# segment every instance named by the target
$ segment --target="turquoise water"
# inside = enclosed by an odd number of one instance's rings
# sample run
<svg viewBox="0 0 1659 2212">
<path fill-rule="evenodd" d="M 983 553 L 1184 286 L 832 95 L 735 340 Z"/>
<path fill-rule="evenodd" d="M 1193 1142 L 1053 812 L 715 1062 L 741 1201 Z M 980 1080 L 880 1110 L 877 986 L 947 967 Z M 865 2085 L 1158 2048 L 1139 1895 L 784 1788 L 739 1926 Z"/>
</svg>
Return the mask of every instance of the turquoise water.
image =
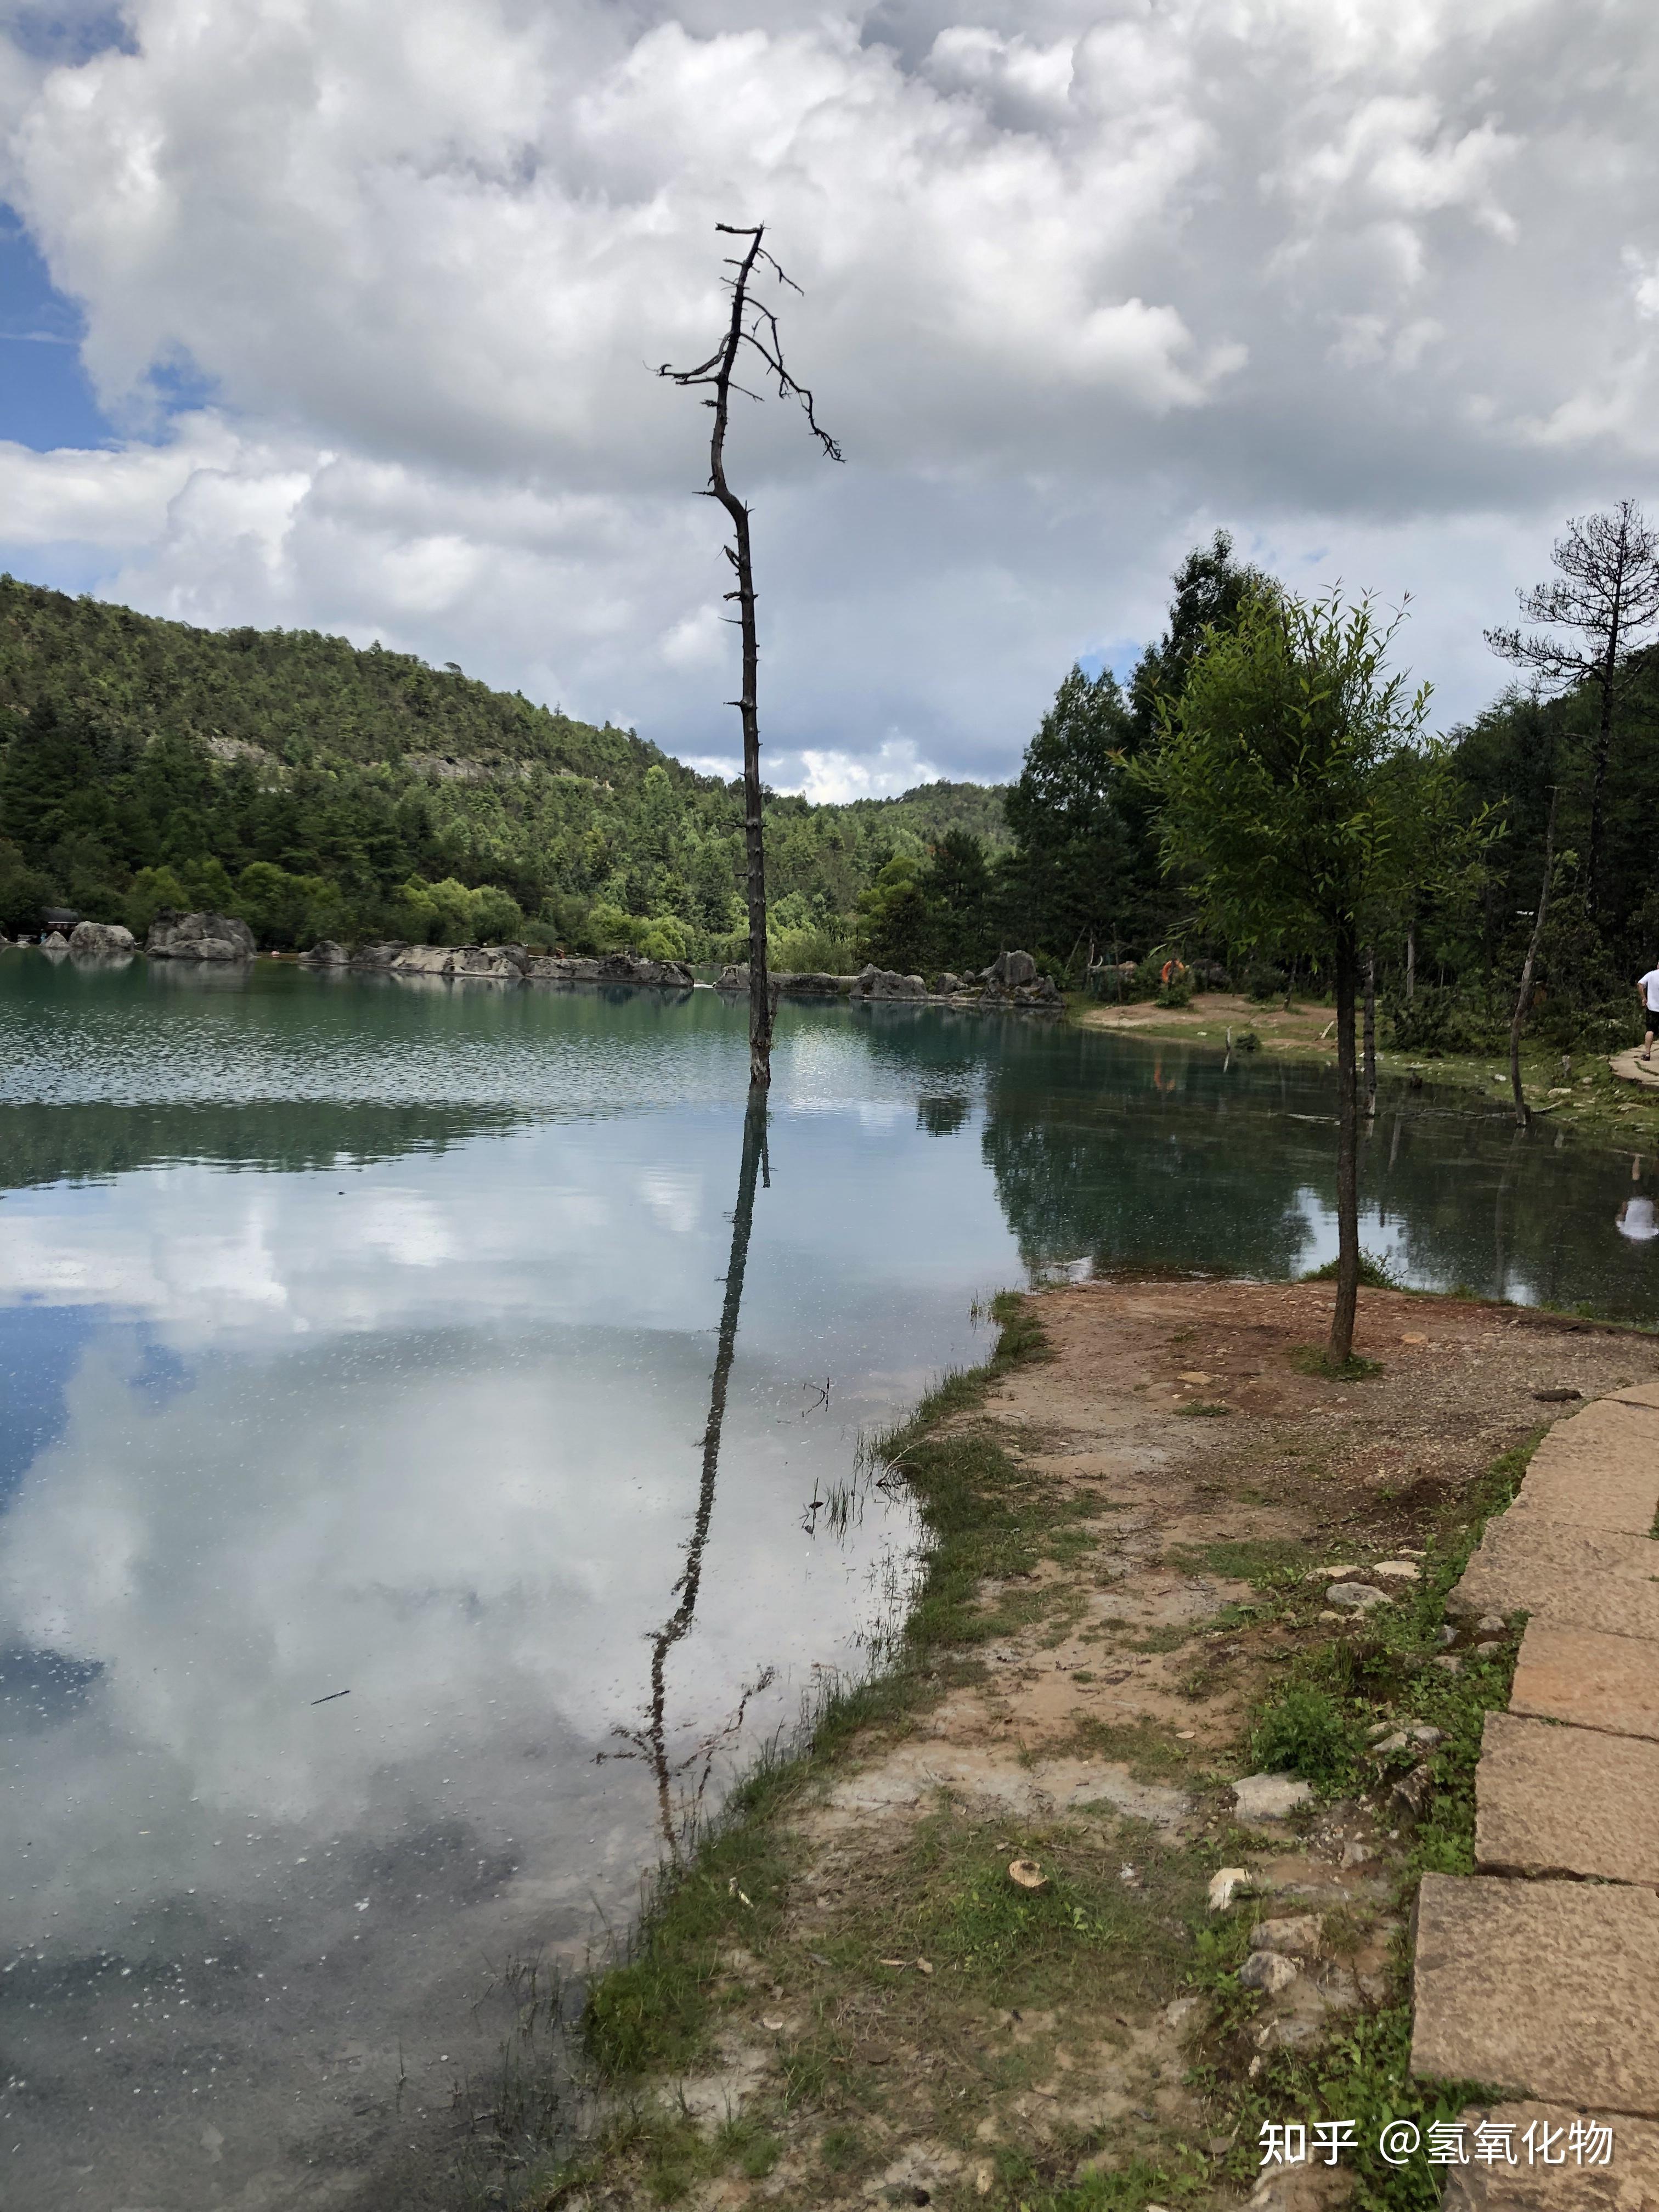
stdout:
<svg viewBox="0 0 1659 2212">
<path fill-rule="evenodd" d="M 860 1429 L 901 1411 L 944 1364 L 979 1356 L 973 1299 L 1044 1271 L 1152 1267 L 1288 1275 L 1333 1250 L 1331 1092 L 1326 1075 L 936 1008 L 785 1006 L 766 1127 L 744 1121 L 744 1014 L 705 990 L 681 996 L 131 965 L 106 970 L 15 951 L 0 957 L 0 1691 L 5 1729 L 1 2208 L 408 2205 L 422 2202 L 458 2079 L 486 2070 L 495 2029 L 473 2005 L 503 1960 L 544 1946 L 576 1958 L 709 1781 L 793 1715 L 825 1669 L 860 1666 L 904 1589 L 915 1533 L 902 1502 L 868 1492 L 847 1525 L 825 1508 L 851 1474 Z M 1656 1243 L 1631 1240 L 1626 1198 L 1652 1192 L 1649 1166 L 1417 1096 L 1386 1103 L 1364 1151 L 1365 1242 L 1411 1279 L 1654 1318 Z"/>
</svg>

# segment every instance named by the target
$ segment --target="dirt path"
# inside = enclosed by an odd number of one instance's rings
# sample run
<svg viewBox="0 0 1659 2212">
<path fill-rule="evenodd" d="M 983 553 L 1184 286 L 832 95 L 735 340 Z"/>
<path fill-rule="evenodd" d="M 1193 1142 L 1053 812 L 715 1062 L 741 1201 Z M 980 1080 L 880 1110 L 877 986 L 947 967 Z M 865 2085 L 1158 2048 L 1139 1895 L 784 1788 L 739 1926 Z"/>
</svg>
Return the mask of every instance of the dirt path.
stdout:
<svg viewBox="0 0 1659 2212">
<path fill-rule="evenodd" d="M 705 1857 L 703 1906 L 674 1905 L 631 1972 L 641 2002 L 668 2003 L 673 1968 L 701 1961 L 698 2005 L 677 2043 L 641 2030 L 633 2123 L 565 2185 L 562 2203 L 836 2208 L 896 2203 L 1070 2208 L 1237 2203 L 1258 2181 L 1255 2119 L 1298 2095 L 1297 2069 L 1328 2034 L 1370 2021 L 1378 2045 L 1406 2030 L 1402 1929 L 1415 1850 L 1439 1819 L 1453 1855 L 1483 1706 L 1504 1703 L 1513 1644 L 1489 1623 L 1443 1633 L 1415 1593 L 1491 1493 L 1492 1471 L 1565 1409 L 1659 1372 L 1653 1341 L 1496 1307 L 1367 1291 L 1357 1348 L 1380 1371 L 1343 1382 L 1316 1370 L 1330 1297 L 1326 1287 L 1136 1282 L 1066 1287 L 1032 1300 L 1048 1355 L 1011 1362 L 909 1443 L 934 1519 L 969 1516 L 948 1470 L 979 1467 L 982 1531 L 963 1538 L 954 1608 L 929 1642 L 927 1594 L 906 1695 L 848 1712 L 797 1773 L 781 1778 Z M 1283 1714 L 1326 1715 L 1325 1780 L 1289 1818 L 1245 1817 L 1231 1786 L 1261 1757 L 1248 1731 L 1278 1689 L 1301 1683 Z M 1264 2179 L 1254 2201 L 1263 2207 L 1340 2201 L 1346 2174 Z M 1245 1871 L 1231 1911 L 1212 1913 L 1206 1892 L 1222 1865 Z M 1041 1888 L 1010 1880 L 1013 1859 L 1033 1862 Z M 1377 1597 L 1331 1601 L 1345 1581 Z"/>
</svg>

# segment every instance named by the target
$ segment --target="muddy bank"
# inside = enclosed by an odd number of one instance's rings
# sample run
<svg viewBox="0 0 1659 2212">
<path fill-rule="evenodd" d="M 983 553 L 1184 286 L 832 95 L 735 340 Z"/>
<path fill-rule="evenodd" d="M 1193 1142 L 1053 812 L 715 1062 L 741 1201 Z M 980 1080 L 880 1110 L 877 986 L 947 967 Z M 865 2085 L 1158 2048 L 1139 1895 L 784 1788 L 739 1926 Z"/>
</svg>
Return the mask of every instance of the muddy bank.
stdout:
<svg viewBox="0 0 1659 2212">
<path fill-rule="evenodd" d="M 1500 1306 L 1364 1292 L 1358 1348 L 1376 1371 L 1340 1382 L 1318 1371 L 1329 1292 L 1317 1286 L 1118 1282 L 1073 1286 L 1006 1304 L 1003 1343 L 988 1369 L 945 1386 L 886 1450 L 913 1480 L 934 1535 L 930 1569 L 893 1674 L 830 1708 L 805 1756 L 757 1778 L 591 1999 L 587 2029 L 605 2123 L 580 2161 L 531 2183 L 532 2203 L 848 2208 L 889 2203 L 1043 2208 L 1342 2202 L 1356 2168 L 1260 2187 L 1260 2124 L 1349 2106 L 1454 2118 L 1461 2094 L 1407 2082 L 1405 1926 L 1419 1870 L 1467 1863 L 1481 1718 L 1506 1698 L 1514 1638 L 1501 1622 L 1443 1627 L 1441 1599 L 1483 1516 L 1510 1494 L 1532 1442 L 1564 1409 L 1659 1370 L 1653 1340 Z M 1284 1778 L 1241 1799 L 1233 1785 L 1258 1768 Z"/>
</svg>

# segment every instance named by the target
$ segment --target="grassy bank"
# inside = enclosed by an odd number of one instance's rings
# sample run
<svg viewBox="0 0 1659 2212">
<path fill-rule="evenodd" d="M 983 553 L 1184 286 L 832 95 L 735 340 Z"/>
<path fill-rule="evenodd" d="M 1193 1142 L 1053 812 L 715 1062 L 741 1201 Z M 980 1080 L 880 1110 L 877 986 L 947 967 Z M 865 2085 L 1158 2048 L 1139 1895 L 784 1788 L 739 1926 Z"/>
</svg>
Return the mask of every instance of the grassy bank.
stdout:
<svg viewBox="0 0 1659 2212">
<path fill-rule="evenodd" d="M 1414 2212 L 1437 2201 L 1426 2161 L 1391 2169 L 1375 2150 L 1383 2119 L 1452 2119 L 1477 2087 L 1411 2081 L 1408 1919 L 1419 1875 L 1473 1868 L 1474 1777 L 1486 1711 L 1506 1703 L 1518 1629 L 1444 1646 L 1444 1601 L 1487 1516 L 1511 1498 L 1533 1444 L 1540 1355 L 1587 1397 L 1656 1364 L 1645 1343 L 1466 1301 L 1365 1293 L 1372 1358 L 1364 1376 L 1328 1376 L 1306 1360 L 1315 1287 L 1146 1285 L 999 1299 L 997 1346 L 983 1367 L 950 1377 L 872 1455 L 910 1482 L 927 1534 L 919 1584 L 886 1667 L 827 1699 L 799 1747 L 760 1762 L 654 1892 L 617 1957 L 589 1983 L 580 2030 L 592 2124 L 576 2160 L 522 2175 L 510 2201 L 531 2208 L 781 2205 L 818 2212 L 888 2202 L 1020 2212 L 1127 2212 L 1236 2204 L 1258 2176 L 1264 2122 L 1348 2120 L 1362 2148 L 1347 2160 L 1361 2212 Z M 1288 1997 L 1263 1996 L 1240 1978 L 1261 1920 L 1316 1913 L 1319 1954 Z M 1363 1618 L 1333 1613 L 1318 1561 L 1392 1559 L 1405 1542 L 1420 1557 L 1417 1581 Z M 1299 1774 L 1315 1802 L 1267 1832 L 1240 1824 L 1230 1784 L 1253 1769 Z M 1207 1883 L 1220 1865 L 1249 1867 L 1253 1879 L 1226 1911 L 1207 1910 Z M 1423 1442 L 1452 1426 L 1470 1443 L 1425 1479 Z M 1510 1449 L 1478 1455 L 1474 1439 L 1507 1433 Z"/>
<path fill-rule="evenodd" d="M 1230 994 L 1199 995 L 1184 1008 L 1164 1008 L 1151 1001 L 1114 1006 L 1074 994 L 1067 1000 L 1068 1018 L 1077 1026 L 1158 1041 L 1197 1042 L 1224 1050 L 1230 1031 L 1237 1051 L 1334 1067 L 1334 1008 L 1322 1002 L 1296 1000 L 1287 1012 L 1278 1000 L 1262 1006 Z M 1613 1075 L 1603 1053 L 1587 1051 L 1571 1054 L 1571 1072 L 1564 1072 L 1562 1053 L 1523 1037 L 1521 1055 L 1523 1091 L 1534 1115 L 1554 1126 L 1596 1138 L 1647 1144 L 1659 1136 L 1659 1093 L 1641 1092 Z M 1506 1048 L 1495 1052 L 1425 1054 L 1378 1049 L 1379 1082 L 1390 1089 L 1384 1109 L 1395 1103 L 1398 1086 L 1420 1085 L 1463 1094 L 1472 1107 L 1478 1097 L 1495 1116 L 1513 1115 Z"/>
</svg>

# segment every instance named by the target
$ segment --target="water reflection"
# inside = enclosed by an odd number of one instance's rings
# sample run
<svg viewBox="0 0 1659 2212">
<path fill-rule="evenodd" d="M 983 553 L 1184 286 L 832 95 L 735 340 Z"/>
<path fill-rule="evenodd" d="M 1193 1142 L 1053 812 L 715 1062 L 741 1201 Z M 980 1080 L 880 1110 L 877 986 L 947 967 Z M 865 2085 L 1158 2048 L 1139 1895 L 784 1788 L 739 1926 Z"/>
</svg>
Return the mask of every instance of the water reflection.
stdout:
<svg viewBox="0 0 1659 2212">
<path fill-rule="evenodd" d="M 701 1473 L 696 1510 L 682 1572 L 673 1588 L 678 1601 L 652 1641 L 649 1710 L 643 1731 L 629 1733 L 651 1765 L 656 1786 L 659 1825 L 665 1849 L 672 1857 L 701 1811 L 717 1751 L 739 1736 L 751 1698 L 771 1685 L 776 1670 L 769 1665 L 744 1692 L 732 1717 L 679 1760 L 672 1764 L 667 1743 L 666 1670 L 669 1656 L 691 1627 L 702 1583 L 703 1555 L 713 1517 L 720 1449 L 753 1220 L 757 1182 L 766 1152 L 767 1095 L 751 1087 L 745 1111 L 737 1195 L 708 1418 L 702 1440 Z M 687 1804 L 676 1803 L 673 1784 L 678 1776 L 700 1763 L 702 1771 Z"/>
<path fill-rule="evenodd" d="M 969 1301 L 1037 1269 L 1170 1267 L 1289 1275 L 1335 1249 L 1327 1074 L 933 1009 L 785 1008 L 767 1117 L 744 1116 L 744 1019 L 705 991 L 682 1003 L 255 971 L 198 990 L 144 964 L 99 975 L 9 954 L 0 969 L 0 1723 L 6 1734 L 3 2027 L 9 2189 L 28 2212 L 293 2202 L 313 2188 L 355 2206 L 445 2203 L 429 2142 L 461 2064 L 481 2070 L 472 2010 L 484 1961 L 545 1944 L 576 1952 L 695 1804 L 710 1756 L 786 1726 L 818 1667 L 856 1666 L 914 1524 L 885 1492 L 842 1513 L 860 1429 L 891 1420 L 944 1365 L 974 1358 Z M 1432 1093 L 1389 1096 L 1363 1149 L 1364 1237 L 1408 1279 L 1655 1313 L 1650 1188 L 1639 1164 L 1437 1105 Z M 624 1728 L 640 1758 L 596 1763 Z"/>
</svg>

